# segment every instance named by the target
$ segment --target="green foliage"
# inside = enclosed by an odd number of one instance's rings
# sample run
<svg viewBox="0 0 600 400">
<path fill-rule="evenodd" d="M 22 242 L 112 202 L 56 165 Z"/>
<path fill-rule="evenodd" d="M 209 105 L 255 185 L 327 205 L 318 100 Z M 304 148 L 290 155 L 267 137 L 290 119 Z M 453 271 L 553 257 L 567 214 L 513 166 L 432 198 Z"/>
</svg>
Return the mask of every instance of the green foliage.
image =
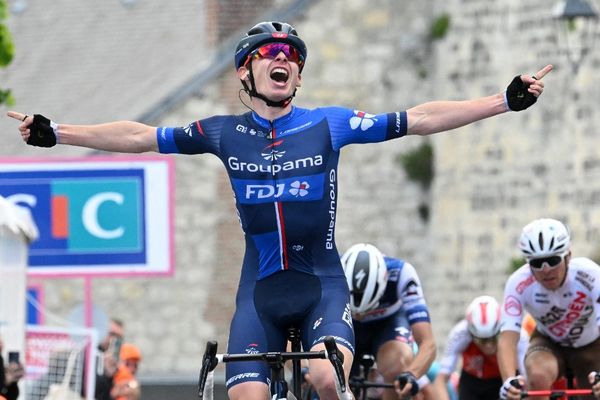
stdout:
<svg viewBox="0 0 600 400">
<path fill-rule="evenodd" d="M 450 16 L 447 14 L 443 14 L 436 18 L 433 22 L 430 29 L 430 37 L 432 40 L 436 40 L 444 38 L 450 26 Z"/>
<path fill-rule="evenodd" d="M 8 15 L 8 9 L 6 0 L 0 0 L 0 67 L 6 67 L 13 59 L 15 50 L 11 34 L 4 22 Z M 10 90 L 0 87 L 0 104 L 14 105 L 14 101 Z"/>
<path fill-rule="evenodd" d="M 0 88 L 0 105 L 5 104 L 9 106 L 14 106 L 15 102 L 10 90 L 4 90 Z"/>
<path fill-rule="evenodd" d="M 527 262 L 525 258 L 523 257 L 514 257 L 509 261 L 508 273 L 511 274 L 526 263 Z"/>
<path fill-rule="evenodd" d="M 8 15 L 8 9 L 7 5 L 6 0 L 0 0 L 0 21 L 6 19 Z"/>
<path fill-rule="evenodd" d="M 434 176 L 433 147 L 429 142 L 423 142 L 420 146 L 407 153 L 401 154 L 397 157 L 397 161 L 402 165 L 409 179 L 420 184 L 424 190 L 428 190 L 430 187 Z"/>
<path fill-rule="evenodd" d="M 12 37 L 7 27 L 0 23 L 0 67 L 6 67 L 12 60 L 14 56 L 14 45 L 12 41 Z"/>
</svg>

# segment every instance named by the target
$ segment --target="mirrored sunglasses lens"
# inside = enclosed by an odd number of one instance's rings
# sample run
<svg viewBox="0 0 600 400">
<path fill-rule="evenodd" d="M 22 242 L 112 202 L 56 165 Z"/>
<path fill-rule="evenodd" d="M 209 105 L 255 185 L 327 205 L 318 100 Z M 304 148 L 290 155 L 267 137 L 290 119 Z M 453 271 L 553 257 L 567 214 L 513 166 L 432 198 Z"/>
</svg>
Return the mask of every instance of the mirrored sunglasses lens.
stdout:
<svg viewBox="0 0 600 400">
<path fill-rule="evenodd" d="M 279 53 L 283 52 L 288 59 L 293 62 L 297 63 L 301 63 L 299 51 L 293 47 L 287 44 L 279 43 L 271 43 L 261 47 L 257 49 L 256 56 L 263 58 L 276 58 Z"/>
</svg>

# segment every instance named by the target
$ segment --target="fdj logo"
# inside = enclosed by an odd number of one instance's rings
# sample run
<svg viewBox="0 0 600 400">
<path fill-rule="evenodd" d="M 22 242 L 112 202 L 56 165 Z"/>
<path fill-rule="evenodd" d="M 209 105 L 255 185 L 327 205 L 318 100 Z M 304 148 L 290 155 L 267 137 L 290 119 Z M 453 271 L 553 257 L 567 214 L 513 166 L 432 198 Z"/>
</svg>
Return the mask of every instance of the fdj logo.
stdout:
<svg viewBox="0 0 600 400">
<path fill-rule="evenodd" d="M 276 185 L 248 185 L 246 188 L 246 198 L 250 198 L 255 197 L 259 199 L 271 198 L 272 197 L 277 198 L 281 197 L 285 189 L 285 184 L 278 184 Z M 307 182 L 293 181 L 290 185 L 288 192 L 291 196 L 298 197 L 304 197 L 309 194 L 308 190 L 311 185 Z"/>
<path fill-rule="evenodd" d="M 85 251 L 139 249 L 141 244 L 140 214 L 141 199 L 140 184 L 134 180 L 104 180 L 83 182 L 63 180 L 53 183 L 51 201 L 52 216 L 51 220 L 52 236 L 57 239 L 61 238 L 68 239 L 68 248 L 72 251 Z"/>
<path fill-rule="evenodd" d="M 241 180 L 233 179 L 232 181 L 238 201 L 245 204 L 253 204 L 280 201 L 313 201 L 323 198 L 324 174 L 315 174 L 317 175 L 302 176 L 279 180 L 274 184 L 268 184 L 260 180 Z"/>
</svg>

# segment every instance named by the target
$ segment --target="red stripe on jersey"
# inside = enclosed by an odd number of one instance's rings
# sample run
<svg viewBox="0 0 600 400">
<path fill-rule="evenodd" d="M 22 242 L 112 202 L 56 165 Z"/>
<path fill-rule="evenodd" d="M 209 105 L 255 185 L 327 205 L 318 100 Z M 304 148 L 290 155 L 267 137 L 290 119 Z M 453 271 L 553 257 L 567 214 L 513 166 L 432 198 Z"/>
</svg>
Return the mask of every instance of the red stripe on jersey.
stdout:
<svg viewBox="0 0 600 400">
<path fill-rule="evenodd" d="M 265 149 L 266 149 L 278 146 L 279 145 L 284 142 L 282 141 L 284 140 L 281 140 L 274 142 L 265 147 Z M 273 134 L 274 136 L 275 132 L 273 129 Z"/>
<path fill-rule="evenodd" d="M 289 268 L 287 249 L 287 244 L 285 226 L 284 218 L 283 213 L 283 207 L 281 202 L 276 202 L 277 211 L 278 213 L 279 227 L 281 239 L 281 248 L 282 266 L 284 270 L 290 269 Z M 272 138 L 275 139 L 276 137 L 276 131 L 274 128 L 271 130 Z M 280 141 L 271 143 L 273 147 L 278 145 L 283 141 Z"/>
<path fill-rule="evenodd" d="M 205 133 L 204 133 L 199 121 L 196 121 L 196 124 L 198 131 L 202 136 L 206 136 Z"/>
<path fill-rule="evenodd" d="M 282 263 L 284 271 L 285 270 L 289 269 L 289 266 L 287 250 L 287 244 L 285 226 L 283 214 L 283 207 L 281 202 L 277 202 L 277 208 L 279 216 L 280 227 L 281 241 Z"/>
</svg>

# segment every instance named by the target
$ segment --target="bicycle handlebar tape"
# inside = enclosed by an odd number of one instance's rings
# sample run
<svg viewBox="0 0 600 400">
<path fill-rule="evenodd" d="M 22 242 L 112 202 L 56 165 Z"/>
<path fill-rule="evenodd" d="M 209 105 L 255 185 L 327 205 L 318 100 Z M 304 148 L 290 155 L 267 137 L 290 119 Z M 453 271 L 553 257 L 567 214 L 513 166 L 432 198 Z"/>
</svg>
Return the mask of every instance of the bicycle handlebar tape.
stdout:
<svg viewBox="0 0 600 400">
<path fill-rule="evenodd" d="M 57 139 L 53 125 L 56 125 L 47 118 L 39 114 L 34 114 L 33 122 L 29 125 L 30 135 L 27 141 L 27 144 L 40 147 L 52 147 L 56 145 Z"/>
<path fill-rule="evenodd" d="M 399 383 L 401 389 L 405 387 L 407 383 L 411 383 L 411 388 L 410 392 L 411 396 L 415 396 L 419 391 L 419 385 L 416 378 L 414 374 L 408 371 L 400 374 L 396 379 Z"/>
<path fill-rule="evenodd" d="M 516 76 L 509 85 L 506 90 L 506 96 L 507 104 L 510 110 L 515 111 L 521 111 L 527 109 L 537 101 L 537 97 L 528 91 L 529 85 L 523 82 L 520 76 Z"/>
</svg>

